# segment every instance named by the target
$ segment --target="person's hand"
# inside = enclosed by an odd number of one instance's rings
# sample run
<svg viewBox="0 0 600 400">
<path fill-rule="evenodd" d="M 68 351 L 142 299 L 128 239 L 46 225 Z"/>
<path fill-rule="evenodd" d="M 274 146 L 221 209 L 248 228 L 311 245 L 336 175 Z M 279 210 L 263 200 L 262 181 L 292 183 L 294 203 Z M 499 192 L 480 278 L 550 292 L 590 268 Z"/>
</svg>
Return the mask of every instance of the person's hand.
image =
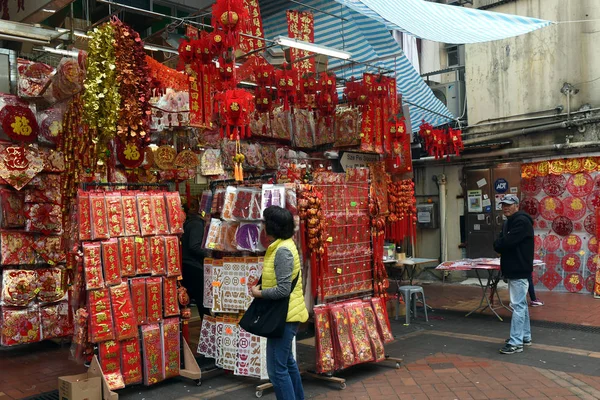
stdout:
<svg viewBox="0 0 600 400">
<path fill-rule="evenodd" d="M 251 293 L 252 297 L 256 298 L 260 298 L 262 297 L 261 288 L 260 290 L 260 285 L 256 285 L 251 288 Z"/>
</svg>

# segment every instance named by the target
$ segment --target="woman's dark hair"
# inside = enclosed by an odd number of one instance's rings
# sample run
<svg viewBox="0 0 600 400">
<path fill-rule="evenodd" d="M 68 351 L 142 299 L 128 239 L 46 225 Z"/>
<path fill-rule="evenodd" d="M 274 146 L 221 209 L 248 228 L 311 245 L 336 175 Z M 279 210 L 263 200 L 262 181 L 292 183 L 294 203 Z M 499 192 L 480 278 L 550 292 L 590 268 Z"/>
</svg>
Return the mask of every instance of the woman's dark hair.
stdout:
<svg viewBox="0 0 600 400">
<path fill-rule="evenodd" d="M 292 214 L 288 210 L 278 206 L 270 206 L 264 210 L 263 215 L 265 222 L 266 233 L 270 236 L 276 239 L 288 239 L 292 237 L 294 233 L 294 222 Z"/>
</svg>

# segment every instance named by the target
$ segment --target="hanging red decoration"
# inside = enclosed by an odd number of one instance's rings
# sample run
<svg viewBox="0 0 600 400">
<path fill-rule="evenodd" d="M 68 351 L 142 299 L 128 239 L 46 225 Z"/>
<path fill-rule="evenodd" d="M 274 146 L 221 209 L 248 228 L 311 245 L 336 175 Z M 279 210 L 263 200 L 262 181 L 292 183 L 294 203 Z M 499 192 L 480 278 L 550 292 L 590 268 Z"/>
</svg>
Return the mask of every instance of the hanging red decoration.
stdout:
<svg viewBox="0 0 600 400">
<path fill-rule="evenodd" d="M 284 63 L 281 70 L 277 70 L 275 73 L 277 93 L 279 98 L 283 101 L 285 111 L 289 110 L 291 105 L 295 103 L 296 98 L 298 74 L 296 69 Z"/>
<path fill-rule="evenodd" d="M 449 160 L 450 153 L 459 156 L 461 151 L 464 150 L 464 145 L 462 141 L 462 134 L 461 130 L 457 130 L 449 127 L 438 129 L 423 121 L 420 128 L 419 134 L 423 140 L 425 145 L 425 149 L 431 157 L 432 155 L 437 159 L 442 158 L 446 156 Z"/>
<path fill-rule="evenodd" d="M 354 106 L 359 107 L 365 106 L 368 102 L 368 96 L 366 88 L 363 81 L 358 81 L 354 78 L 350 78 L 346 83 L 346 86 L 344 90 L 344 97 L 350 106 Z"/>
<path fill-rule="evenodd" d="M 219 112 L 221 131 L 221 137 L 227 137 L 233 140 L 245 139 L 250 137 L 249 119 L 254 110 L 254 102 L 253 95 L 248 91 L 241 89 L 233 89 L 217 95 L 216 100 L 219 104 Z"/>
<path fill-rule="evenodd" d="M 142 146 L 139 140 L 133 140 L 123 141 L 117 138 L 117 158 L 125 168 L 132 169 L 139 167 L 143 163 L 145 150 Z"/>
<path fill-rule="evenodd" d="M 2 129 L 13 141 L 31 143 L 37 139 L 39 128 L 34 113 L 29 107 L 23 106 L 5 105 L 0 112 L 0 119 L 2 122 Z"/>
<path fill-rule="evenodd" d="M 250 22 L 250 17 L 248 13 L 248 9 L 245 4 L 244 0 L 218 0 L 212 5 L 213 17 L 212 25 L 215 29 L 224 31 L 224 43 L 226 48 L 237 48 L 239 41 L 239 34 L 244 31 L 247 30 Z"/>
</svg>

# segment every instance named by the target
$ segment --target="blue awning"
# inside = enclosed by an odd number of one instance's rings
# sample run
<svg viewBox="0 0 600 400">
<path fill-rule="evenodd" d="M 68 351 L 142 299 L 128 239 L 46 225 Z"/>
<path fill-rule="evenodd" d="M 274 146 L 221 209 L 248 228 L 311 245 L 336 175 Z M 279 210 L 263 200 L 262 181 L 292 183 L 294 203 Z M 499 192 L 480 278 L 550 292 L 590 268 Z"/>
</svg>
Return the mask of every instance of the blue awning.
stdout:
<svg viewBox="0 0 600 400">
<path fill-rule="evenodd" d="M 322 11 L 314 13 L 315 35 L 315 43 L 351 52 L 353 61 L 368 62 L 369 66 L 361 65 L 353 65 L 338 59 L 330 59 L 328 69 L 339 67 L 335 72 L 338 77 L 348 79 L 352 77 L 361 78 L 364 72 L 377 73 L 379 69 L 391 72 L 385 75 L 396 77 L 398 91 L 409 105 L 412 129 L 417 132 L 423 120 L 437 127 L 456 119 L 433 93 L 403 53 L 400 47 L 384 24 L 360 14 L 331 0 L 303 0 L 303 4 L 315 7 Z M 291 3 L 274 0 L 265 0 L 260 3 L 266 38 L 272 38 L 278 35 L 288 36 L 286 10 L 291 8 Z M 344 17 L 344 21 L 335 16 Z"/>
<path fill-rule="evenodd" d="M 477 43 L 504 39 L 525 34 L 552 24 L 551 21 L 468 8 L 441 4 L 419 0 L 334 0 L 339 3 L 375 20 L 384 25 L 387 29 L 405 32 L 420 38 L 444 43 L 457 44 Z"/>
</svg>

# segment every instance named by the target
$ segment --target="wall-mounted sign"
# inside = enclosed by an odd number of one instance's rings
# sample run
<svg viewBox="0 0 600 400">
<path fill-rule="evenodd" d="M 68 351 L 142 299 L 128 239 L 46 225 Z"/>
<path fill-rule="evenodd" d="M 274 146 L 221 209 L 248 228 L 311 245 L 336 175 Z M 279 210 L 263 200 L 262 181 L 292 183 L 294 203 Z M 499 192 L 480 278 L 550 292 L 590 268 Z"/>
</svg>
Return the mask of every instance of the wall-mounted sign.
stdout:
<svg viewBox="0 0 600 400">
<path fill-rule="evenodd" d="M 508 189 L 508 184 L 507 180 L 503 179 L 504 178 L 500 178 L 496 180 L 494 184 L 494 188 L 497 193 L 505 193 Z"/>
</svg>

